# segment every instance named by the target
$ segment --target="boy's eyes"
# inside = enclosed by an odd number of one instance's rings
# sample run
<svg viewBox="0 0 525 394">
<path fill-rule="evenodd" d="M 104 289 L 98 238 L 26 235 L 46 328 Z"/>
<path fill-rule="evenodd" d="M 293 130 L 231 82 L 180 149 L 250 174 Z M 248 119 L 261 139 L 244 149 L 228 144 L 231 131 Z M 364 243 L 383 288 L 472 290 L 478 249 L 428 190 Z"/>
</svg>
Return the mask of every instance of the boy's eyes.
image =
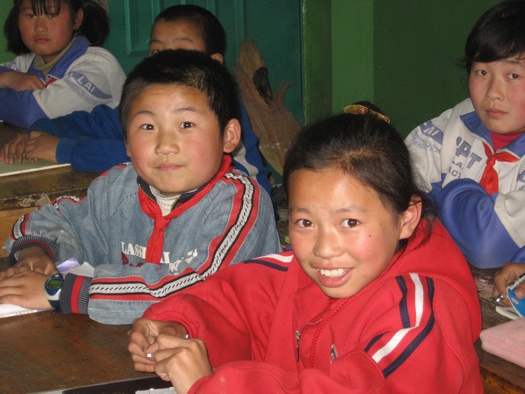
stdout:
<svg viewBox="0 0 525 394">
<path fill-rule="evenodd" d="M 519 77 L 519 75 L 514 73 L 510 73 L 509 75 L 509 79 L 514 80 L 514 79 L 518 79 Z"/>
<path fill-rule="evenodd" d="M 194 123 L 190 122 L 182 122 L 179 127 L 180 128 L 184 129 L 189 128 L 194 126 Z"/>
<path fill-rule="evenodd" d="M 144 124 L 140 126 L 141 129 L 148 130 L 153 130 L 156 128 L 153 125 L 149 124 Z"/>
</svg>

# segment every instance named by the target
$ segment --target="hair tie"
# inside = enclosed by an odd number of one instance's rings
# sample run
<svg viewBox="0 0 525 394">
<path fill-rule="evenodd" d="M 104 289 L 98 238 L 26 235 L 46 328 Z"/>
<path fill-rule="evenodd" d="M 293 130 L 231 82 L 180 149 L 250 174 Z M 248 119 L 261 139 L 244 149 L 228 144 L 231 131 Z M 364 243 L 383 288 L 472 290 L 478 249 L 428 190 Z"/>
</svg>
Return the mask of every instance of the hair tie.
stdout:
<svg viewBox="0 0 525 394">
<path fill-rule="evenodd" d="M 385 115 L 379 112 L 373 110 L 369 108 L 364 105 L 358 104 L 352 104 L 347 106 L 343 109 L 345 113 L 355 114 L 356 115 L 363 115 L 370 114 L 388 123 L 390 123 L 390 118 Z"/>
</svg>

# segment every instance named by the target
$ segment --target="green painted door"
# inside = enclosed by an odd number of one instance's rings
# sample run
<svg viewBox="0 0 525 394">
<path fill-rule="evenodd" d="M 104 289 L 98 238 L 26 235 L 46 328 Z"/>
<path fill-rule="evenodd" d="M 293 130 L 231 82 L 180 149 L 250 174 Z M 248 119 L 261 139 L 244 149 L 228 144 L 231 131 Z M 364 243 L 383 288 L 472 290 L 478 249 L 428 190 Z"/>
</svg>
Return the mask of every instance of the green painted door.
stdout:
<svg viewBox="0 0 525 394">
<path fill-rule="evenodd" d="M 219 19 L 225 28 L 228 40 L 226 58 L 226 64 L 231 71 L 236 62 L 238 49 L 244 39 L 254 39 L 263 56 L 269 71 L 269 78 L 274 93 L 280 84 L 286 81 L 292 83 L 285 97 L 286 106 L 295 116 L 299 122 L 303 122 L 301 19 L 301 0 L 195 0 L 191 1 L 177 0 L 108 0 L 111 23 L 111 33 L 105 45 L 118 59 L 127 73 L 147 54 L 150 30 L 155 16 L 162 10 L 170 6 L 180 4 L 193 4 L 201 6 L 213 12 Z"/>
</svg>

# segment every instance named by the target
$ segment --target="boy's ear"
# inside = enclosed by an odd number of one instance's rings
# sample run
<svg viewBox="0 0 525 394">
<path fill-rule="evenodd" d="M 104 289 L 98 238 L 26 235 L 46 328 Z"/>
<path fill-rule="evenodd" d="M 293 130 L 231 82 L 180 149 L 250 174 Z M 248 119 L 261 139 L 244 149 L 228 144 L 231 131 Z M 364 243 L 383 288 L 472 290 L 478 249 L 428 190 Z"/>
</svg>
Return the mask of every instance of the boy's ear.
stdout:
<svg viewBox="0 0 525 394">
<path fill-rule="evenodd" d="M 222 54 L 218 53 L 215 53 L 211 55 L 211 58 L 217 61 L 222 64 L 224 64 L 224 58 Z"/>
<path fill-rule="evenodd" d="M 127 156 L 131 158 L 130 152 L 127 140 L 126 139 L 125 144 L 126 152 Z"/>
<path fill-rule="evenodd" d="M 241 125 L 237 119 L 231 119 L 226 126 L 224 131 L 223 138 L 223 153 L 230 153 L 234 151 L 237 147 L 241 139 Z"/>
<path fill-rule="evenodd" d="M 410 204 L 406 211 L 402 212 L 400 221 L 401 229 L 399 239 L 405 239 L 410 237 L 413 233 L 417 227 L 420 221 L 422 212 L 422 202 L 420 197 L 413 196 L 411 200 Z"/>
</svg>

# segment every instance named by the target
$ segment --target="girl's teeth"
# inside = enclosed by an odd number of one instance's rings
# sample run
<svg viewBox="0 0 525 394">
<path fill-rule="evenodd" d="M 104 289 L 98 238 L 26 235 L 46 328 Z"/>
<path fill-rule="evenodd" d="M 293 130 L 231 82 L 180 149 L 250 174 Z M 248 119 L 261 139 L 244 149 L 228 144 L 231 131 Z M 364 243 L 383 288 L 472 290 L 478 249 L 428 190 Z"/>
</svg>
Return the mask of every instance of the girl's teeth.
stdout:
<svg viewBox="0 0 525 394">
<path fill-rule="evenodd" d="M 343 276 L 343 275 L 345 271 L 344 269 L 337 269 L 333 270 L 319 269 L 320 274 L 327 277 L 331 278 Z"/>
</svg>

